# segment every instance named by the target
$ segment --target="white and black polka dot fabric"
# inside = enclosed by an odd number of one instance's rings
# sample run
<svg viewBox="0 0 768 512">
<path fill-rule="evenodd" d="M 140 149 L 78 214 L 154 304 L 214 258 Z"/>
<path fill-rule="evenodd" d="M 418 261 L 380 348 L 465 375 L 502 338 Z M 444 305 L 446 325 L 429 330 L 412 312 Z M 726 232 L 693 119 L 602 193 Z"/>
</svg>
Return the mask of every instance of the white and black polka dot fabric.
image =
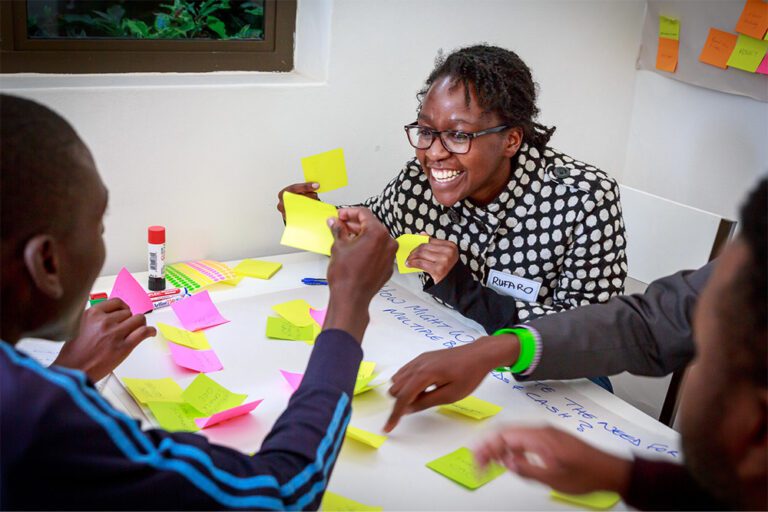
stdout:
<svg viewBox="0 0 768 512">
<path fill-rule="evenodd" d="M 459 247 L 459 260 L 448 276 L 436 285 L 427 273 L 421 273 L 425 291 L 482 325 L 489 331 L 582 305 L 607 301 L 610 297 L 622 293 L 627 270 L 624 229 L 617 183 L 601 170 L 546 147 L 542 153 L 524 144 L 514 158 L 512 175 L 507 187 L 493 202 L 480 208 L 465 199 L 449 208 L 441 205 L 434 199 L 426 176 L 416 159 L 409 161 L 399 175 L 389 183 L 380 195 L 370 198 L 363 203 L 386 225 L 393 237 L 406 233 L 426 232 L 433 237 L 454 242 Z M 536 300 L 529 302 L 498 293 L 487 286 L 489 274 L 494 270 L 541 283 Z"/>
</svg>

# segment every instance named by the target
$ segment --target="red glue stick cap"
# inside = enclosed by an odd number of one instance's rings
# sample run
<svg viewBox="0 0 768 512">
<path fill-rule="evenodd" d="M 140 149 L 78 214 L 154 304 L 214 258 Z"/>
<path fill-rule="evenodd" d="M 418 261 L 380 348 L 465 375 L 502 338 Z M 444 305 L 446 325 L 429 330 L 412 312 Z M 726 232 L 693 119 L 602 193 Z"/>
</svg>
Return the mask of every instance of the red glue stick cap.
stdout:
<svg viewBox="0 0 768 512">
<path fill-rule="evenodd" d="M 150 226 L 148 229 L 148 243 L 153 244 L 165 244 L 165 226 Z"/>
</svg>

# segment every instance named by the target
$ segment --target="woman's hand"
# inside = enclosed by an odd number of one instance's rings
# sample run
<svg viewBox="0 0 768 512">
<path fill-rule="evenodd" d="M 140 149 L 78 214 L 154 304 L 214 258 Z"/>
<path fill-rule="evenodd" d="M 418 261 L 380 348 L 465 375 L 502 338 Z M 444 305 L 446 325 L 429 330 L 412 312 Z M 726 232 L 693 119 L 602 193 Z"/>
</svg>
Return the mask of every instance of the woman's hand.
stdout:
<svg viewBox="0 0 768 512">
<path fill-rule="evenodd" d="M 281 214 L 285 221 L 285 212 L 283 200 L 283 196 L 284 192 L 289 192 L 305 196 L 318 201 L 318 196 L 315 191 L 320 187 L 319 183 L 311 182 L 309 183 L 300 183 L 287 186 L 278 193 L 278 200 L 277 209 Z"/>
<path fill-rule="evenodd" d="M 421 269 L 428 273 L 436 284 L 444 279 L 458 261 L 458 248 L 456 244 L 450 241 L 442 240 L 430 237 L 429 243 L 420 245 L 412 251 L 406 261 L 407 266 Z"/>
</svg>

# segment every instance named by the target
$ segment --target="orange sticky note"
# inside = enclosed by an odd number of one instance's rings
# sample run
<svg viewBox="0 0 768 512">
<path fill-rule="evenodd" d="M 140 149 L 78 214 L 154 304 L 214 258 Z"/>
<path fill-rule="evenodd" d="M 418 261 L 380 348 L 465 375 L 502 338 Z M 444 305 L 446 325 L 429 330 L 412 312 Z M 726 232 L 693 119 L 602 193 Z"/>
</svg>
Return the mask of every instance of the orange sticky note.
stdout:
<svg viewBox="0 0 768 512">
<path fill-rule="evenodd" d="M 678 61 L 679 41 L 665 38 L 659 38 L 656 65 L 656 69 L 672 73 L 675 72 Z"/>
<path fill-rule="evenodd" d="M 700 61 L 723 69 L 727 69 L 727 62 L 737 42 L 737 35 L 719 30 L 715 28 L 710 28 L 708 37 L 699 57 Z"/>
<path fill-rule="evenodd" d="M 768 3 L 760 0 L 747 0 L 736 26 L 736 31 L 757 39 L 763 39 L 768 29 Z"/>
</svg>

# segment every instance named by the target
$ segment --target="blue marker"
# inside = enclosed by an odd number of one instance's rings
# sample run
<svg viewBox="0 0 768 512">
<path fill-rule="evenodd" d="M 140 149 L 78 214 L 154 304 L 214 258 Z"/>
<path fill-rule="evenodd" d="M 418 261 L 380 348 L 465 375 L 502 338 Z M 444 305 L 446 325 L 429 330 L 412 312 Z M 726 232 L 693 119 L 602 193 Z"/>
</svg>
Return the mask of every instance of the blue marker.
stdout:
<svg viewBox="0 0 768 512">
<path fill-rule="evenodd" d="M 308 277 L 301 280 L 303 284 L 308 285 L 328 285 L 328 283 L 327 279 L 321 278 L 310 278 Z"/>
</svg>

